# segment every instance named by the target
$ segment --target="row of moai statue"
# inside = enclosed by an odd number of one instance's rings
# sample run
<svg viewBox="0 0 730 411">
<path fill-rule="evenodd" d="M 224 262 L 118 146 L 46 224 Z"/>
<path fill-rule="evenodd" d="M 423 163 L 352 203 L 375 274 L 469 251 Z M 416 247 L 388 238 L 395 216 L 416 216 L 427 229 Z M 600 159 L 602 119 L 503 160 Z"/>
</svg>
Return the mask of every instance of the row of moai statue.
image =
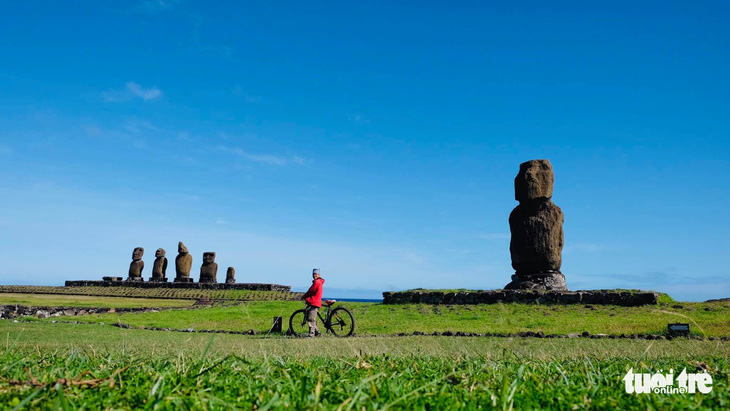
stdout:
<svg viewBox="0 0 730 411">
<path fill-rule="evenodd" d="M 564 217 L 562 210 L 551 201 L 555 177 L 551 163 L 547 160 L 532 160 L 521 164 L 514 182 L 515 188 L 515 198 L 519 203 L 508 217 L 511 235 L 510 250 L 512 266 L 515 271 L 511 281 L 504 289 L 519 289 L 568 291 L 564 276 L 560 271 L 562 260 L 561 254 L 564 243 L 563 223 Z"/>
<path fill-rule="evenodd" d="M 178 248 L 178 254 L 175 260 L 175 266 L 176 276 L 173 282 L 189 283 L 194 282 L 190 275 L 193 262 L 193 258 L 184 244 L 179 241 Z M 199 283 L 217 283 L 217 278 L 218 264 L 215 262 L 216 252 L 203 252 L 203 264 L 201 265 Z M 152 275 L 149 279 L 150 282 L 167 282 L 166 271 L 168 263 L 165 250 L 161 248 L 156 250 L 152 271 Z M 127 281 L 144 281 L 142 274 L 144 267 L 144 262 L 142 259 L 144 252 L 144 248 L 138 247 L 133 250 Z M 235 269 L 228 266 L 225 284 L 235 284 Z"/>
</svg>

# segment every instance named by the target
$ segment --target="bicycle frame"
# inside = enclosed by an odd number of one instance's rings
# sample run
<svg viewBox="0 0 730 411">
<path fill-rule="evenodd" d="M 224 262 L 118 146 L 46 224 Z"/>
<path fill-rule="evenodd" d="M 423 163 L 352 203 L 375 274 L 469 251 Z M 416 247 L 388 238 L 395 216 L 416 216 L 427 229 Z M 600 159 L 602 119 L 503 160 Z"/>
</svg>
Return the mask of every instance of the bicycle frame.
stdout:
<svg viewBox="0 0 730 411">
<path fill-rule="evenodd" d="M 318 309 L 317 315 L 324 325 L 326 330 L 331 330 L 331 318 L 332 306 L 327 306 L 326 305 L 327 309 L 325 315 L 324 319 Z"/>
</svg>

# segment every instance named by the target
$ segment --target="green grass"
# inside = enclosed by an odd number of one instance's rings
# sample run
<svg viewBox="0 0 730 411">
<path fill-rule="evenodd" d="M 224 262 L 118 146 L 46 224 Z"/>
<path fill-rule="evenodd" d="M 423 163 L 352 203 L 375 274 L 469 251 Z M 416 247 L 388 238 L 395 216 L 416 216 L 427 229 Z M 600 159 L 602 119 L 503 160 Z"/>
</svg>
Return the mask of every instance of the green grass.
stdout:
<svg viewBox="0 0 730 411">
<path fill-rule="evenodd" d="M 152 298 L 197 300 L 203 298 L 215 300 L 256 301 L 279 300 L 300 300 L 302 293 L 292 292 L 244 290 L 183 289 L 161 288 L 111 287 L 88 286 L 78 287 L 33 286 L 0 286 L 0 294 L 5 293 L 46 294 L 77 295 L 100 296 L 132 298 Z"/>
<path fill-rule="evenodd" d="M 134 408 L 147 409 L 228 409 L 234 407 L 248 409 L 442 409 L 467 408 L 529 409 L 536 408 L 561 409 L 723 409 L 730 405 L 730 343 L 685 340 L 663 341 L 619 340 L 561 340 L 421 337 L 383 338 L 263 339 L 244 336 L 165 333 L 90 325 L 0 322 L 0 335 L 6 336 L 0 358 L 0 404 L 1 408 L 66 409 Z M 671 368 L 695 373 L 700 366 L 709 368 L 714 384 L 711 394 L 666 395 L 662 394 L 631 395 L 624 393 L 622 378 L 630 367 L 636 372 L 656 372 Z M 82 379 L 97 379 L 98 384 L 67 385 L 81 375 Z M 39 386 L 27 385 L 34 379 Z"/>
<path fill-rule="evenodd" d="M 156 299 L 134 298 L 90 296 L 80 295 L 27 294 L 9 293 L 0 293 L 0 305 L 6 305 L 17 304 L 29 306 L 43 306 L 84 307 L 119 308 L 163 307 L 186 307 L 190 306 L 195 302 L 192 300 L 168 299 Z"/>
<path fill-rule="evenodd" d="M 565 305 L 506 304 L 472 305 L 436 305 L 416 304 L 390 305 L 348 302 L 341 304 L 350 309 L 355 316 L 356 332 L 360 335 L 371 335 L 423 332 L 442 332 L 513 333 L 529 331 L 542 331 L 547 334 L 567 334 L 587 331 L 593 334 L 664 334 L 668 324 L 674 322 L 689 322 L 694 333 L 717 337 L 730 335 L 730 302 L 665 304 L 640 307 Z M 301 302 L 272 301 L 252 302 L 230 307 L 215 307 L 204 310 L 174 310 L 153 313 L 97 314 L 76 318 L 83 321 L 113 323 L 119 321 L 133 326 L 229 330 L 236 331 L 252 329 L 262 332 L 270 329 L 274 316 L 283 316 L 287 328 L 289 314 L 303 306 Z"/>
</svg>

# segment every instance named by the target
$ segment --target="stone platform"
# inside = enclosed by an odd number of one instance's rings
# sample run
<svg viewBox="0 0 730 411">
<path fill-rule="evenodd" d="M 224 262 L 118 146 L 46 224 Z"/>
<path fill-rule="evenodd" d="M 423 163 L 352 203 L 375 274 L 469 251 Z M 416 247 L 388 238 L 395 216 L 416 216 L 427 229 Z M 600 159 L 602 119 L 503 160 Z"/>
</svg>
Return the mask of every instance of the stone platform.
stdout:
<svg viewBox="0 0 730 411">
<path fill-rule="evenodd" d="M 235 290 L 275 291 L 291 292 L 291 286 L 275 284 L 255 283 L 236 283 L 232 284 L 220 283 L 205 283 L 183 282 L 154 282 L 132 281 L 98 281 L 80 280 L 78 281 L 66 281 L 64 286 L 69 287 L 98 286 L 99 287 L 124 287 L 147 288 L 195 289 Z"/>
<path fill-rule="evenodd" d="M 652 305 L 657 304 L 661 294 L 653 291 L 631 290 L 584 290 L 572 292 L 547 291 L 541 292 L 518 290 L 489 290 L 449 292 L 422 290 L 413 290 L 398 292 L 383 292 L 383 304 L 402 304 L 415 303 L 438 304 L 484 304 L 507 303 L 558 304 L 583 304 L 633 306 Z"/>
</svg>

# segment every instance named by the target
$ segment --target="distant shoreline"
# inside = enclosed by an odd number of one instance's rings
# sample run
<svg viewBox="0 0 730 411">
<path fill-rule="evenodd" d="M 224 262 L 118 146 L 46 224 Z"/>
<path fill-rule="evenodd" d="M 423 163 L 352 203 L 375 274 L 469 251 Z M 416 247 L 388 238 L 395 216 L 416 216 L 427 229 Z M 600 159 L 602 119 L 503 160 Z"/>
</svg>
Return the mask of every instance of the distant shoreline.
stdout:
<svg viewBox="0 0 730 411">
<path fill-rule="evenodd" d="M 347 298 L 323 298 L 323 300 L 328 299 L 332 299 L 341 302 L 365 302 L 382 303 L 383 299 L 382 298 L 378 299 L 367 299 Z"/>
</svg>

